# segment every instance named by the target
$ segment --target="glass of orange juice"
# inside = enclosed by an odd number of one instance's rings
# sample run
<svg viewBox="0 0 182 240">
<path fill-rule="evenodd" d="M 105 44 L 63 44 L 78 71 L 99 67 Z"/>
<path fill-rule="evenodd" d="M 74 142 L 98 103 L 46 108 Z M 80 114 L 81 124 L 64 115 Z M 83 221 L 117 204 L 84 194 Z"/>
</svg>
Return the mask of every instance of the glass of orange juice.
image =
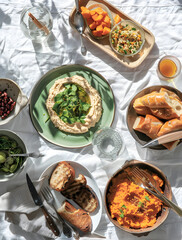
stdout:
<svg viewBox="0 0 182 240">
<path fill-rule="evenodd" d="M 180 74 L 181 70 L 181 63 L 178 58 L 175 57 L 170 55 L 167 55 L 162 58 L 161 59 L 158 64 L 157 72 L 160 79 L 165 81 L 174 79 L 175 78 Z"/>
</svg>

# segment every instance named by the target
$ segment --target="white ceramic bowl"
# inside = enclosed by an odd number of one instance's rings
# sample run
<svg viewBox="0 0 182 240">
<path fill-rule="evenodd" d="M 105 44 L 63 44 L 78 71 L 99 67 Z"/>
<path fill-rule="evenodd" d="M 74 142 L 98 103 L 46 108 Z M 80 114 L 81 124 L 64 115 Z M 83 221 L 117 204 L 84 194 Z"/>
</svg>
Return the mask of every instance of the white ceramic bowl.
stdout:
<svg viewBox="0 0 182 240">
<path fill-rule="evenodd" d="M 18 145 L 18 147 L 20 147 L 22 149 L 23 153 L 27 153 L 27 150 L 25 145 L 23 141 L 15 132 L 8 130 L 0 130 L 0 136 L 6 136 L 16 141 Z M 26 163 L 27 157 L 24 157 L 23 162 L 23 164 L 13 173 L 6 173 L 0 170 L 0 182 L 4 182 L 10 180 L 19 174 L 23 169 Z M 0 150 L 1 152 L 1 148 Z"/>
<path fill-rule="evenodd" d="M 3 125 L 7 123 L 12 120 L 15 116 L 17 116 L 19 112 L 20 112 L 23 107 L 25 107 L 28 101 L 28 99 L 23 93 L 19 86 L 13 80 L 7 79 L 0 79 L 0 91 L 7 89 L 7 93 L 9 97 L 11 97 L 16 103 L 15 107 L 11 113 L 10 113 L 8 117 L 3 120 L 0 117 L 0 125 Z"/>
</svg>

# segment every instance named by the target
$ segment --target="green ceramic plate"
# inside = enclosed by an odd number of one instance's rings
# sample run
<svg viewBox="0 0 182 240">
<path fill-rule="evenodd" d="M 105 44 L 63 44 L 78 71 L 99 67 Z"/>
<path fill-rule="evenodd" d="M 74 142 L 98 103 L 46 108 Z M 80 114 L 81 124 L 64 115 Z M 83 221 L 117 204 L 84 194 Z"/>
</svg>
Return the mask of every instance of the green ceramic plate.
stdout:
<svg viewBox="0 0 182 240">
<path fill-rule="evenodd" d="M 99 128 L 111 126 L 114 118 L 115 112 L 115 103 L 113 93 L 107 81 L 97 72 L 87 67 L 80 65 L 74 64 L 76 65 L 65 65 L 54 69 L 45 74 L 37 83 L 34 88 L 31 95 L 30 100 L 30 114 L 33 124 L 35 128 L 41 136 L 50 142 L 59 146 L 70 148 L 77 148 L 86 146 L 91 144 L 93 135 Z M 99 122 L 86 133 L 82 134 L 69 134 L 61 131 L 56 128 L 50 120 L 46 121 L 49 117 L 46 107 L 45 103 L 49 93 L 49 90 L 56 80 L 60 78 L 70 77 L 74 75 L 79 75 L 85 78 L 99 93 L 102 99 L 103 114 Z"/>
</svg>

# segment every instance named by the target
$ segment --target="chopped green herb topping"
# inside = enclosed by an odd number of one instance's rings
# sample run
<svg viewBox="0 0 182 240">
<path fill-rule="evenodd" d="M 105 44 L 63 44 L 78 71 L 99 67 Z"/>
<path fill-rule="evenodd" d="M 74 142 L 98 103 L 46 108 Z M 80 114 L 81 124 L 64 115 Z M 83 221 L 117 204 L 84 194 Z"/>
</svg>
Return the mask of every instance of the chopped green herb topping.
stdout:
<svg viewBox="0 0 182 240">
<path fill-rule="evenodd" d="M 141 202 L 141 200 L 138 204 L 138 207 L 144 207 L 144 203 Z"/>
<path fill-rule="evenodd" d="M 123 207 L 124 209 L 128 208 L 124 205 L 122 205 L 121 209 L 118 210 L 121 212 L 120 217 L 123 218 L 124 218 L 124 214 Z"/>
<path fill-rule="evenodd" d="M 53 109 L 57 114 L 62 121 L 66 123 L 72 124 L 76 122 L 80 122 L 84 124 L 85 122 L 85 117 L 87 114 L 90 108 L 90 100 L 88 95 L 81 86 L 74 84 L 65 84 L 65 90 L 56 95 L 54 99 L 55 103 L 53 107 Z"/>
<path fill-rule="evenodd" d="M 124 213 L 121 213 L 120 216 L 122 218 L 124 218 Z"/>
<path fill-rule="evenodd" d="M 147 201 L 151 201 L 150 200 L 148 196 L 145 196 L 145 198 Z"/>
</svg>

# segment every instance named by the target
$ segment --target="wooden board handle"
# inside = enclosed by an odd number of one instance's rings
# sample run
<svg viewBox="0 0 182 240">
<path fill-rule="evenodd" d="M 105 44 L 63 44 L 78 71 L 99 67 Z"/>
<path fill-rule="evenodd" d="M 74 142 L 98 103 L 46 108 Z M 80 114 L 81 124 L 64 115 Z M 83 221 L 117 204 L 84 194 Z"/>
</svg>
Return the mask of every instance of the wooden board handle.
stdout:
<svg viewBox="0 0 182 240">
<path fill-rule="evenodd" d="M 43 205 L 41 208 L 44 215 L 46 219 L 48 225 L 50 229 L 54 234 L 55 236 L 59 236 L 60 234 L 60 232 L 51 216 L 50 215 L 47 210 Z"/>
<path fill-rule="evenodd" d="M 164 135 L 159 137 L 158 140 L 159 144 L 163 144 L 169 142 L 170 142 L 181 139 L 182 137 L 182 131 L 177 131 L 179 132 L 175 132 Z"/>
</svg>

